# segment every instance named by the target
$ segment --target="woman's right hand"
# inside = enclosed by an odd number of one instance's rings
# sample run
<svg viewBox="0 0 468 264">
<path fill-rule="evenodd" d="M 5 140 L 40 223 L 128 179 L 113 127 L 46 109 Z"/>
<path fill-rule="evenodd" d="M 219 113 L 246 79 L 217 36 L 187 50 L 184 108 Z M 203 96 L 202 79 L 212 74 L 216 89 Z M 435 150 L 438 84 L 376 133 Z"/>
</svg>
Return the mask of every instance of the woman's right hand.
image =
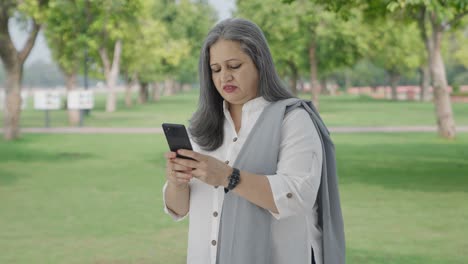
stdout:
<svg viewBox="0 0 468 264">
<path fill-rule="evenodd" d="M 169 184 L 173 185 L 174 187 L 183 189 L 187 188 L 190 181 L 192 179 L 191 168 L 176 164 L 172 160 L 176 158 L 176 153 L 174 152 L 167 152 L 166 154 L 165 152 L 166 164 L 166 178 Z"/>
</svg>

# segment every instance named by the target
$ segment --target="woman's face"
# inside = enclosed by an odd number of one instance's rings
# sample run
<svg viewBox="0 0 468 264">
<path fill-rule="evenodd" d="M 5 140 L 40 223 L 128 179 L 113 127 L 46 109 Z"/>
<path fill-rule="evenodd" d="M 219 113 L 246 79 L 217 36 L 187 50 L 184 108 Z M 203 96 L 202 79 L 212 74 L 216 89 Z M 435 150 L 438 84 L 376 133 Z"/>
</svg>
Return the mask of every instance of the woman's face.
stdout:
<svg viewBox="0 0 468 264">
<path fill-rule="evenodd" d="M 239 42 L 220 39 L 210 47 L 210 65 L 212 73 L 212 80 L 216 88 L 222 97 L 229 103 L 242 105 L 252 99 L 256 98 L 258 93 L 258 87 L 259 77 L 257 68 L 249 56 L 245 53 L 242 50 Z"/>
</svg>

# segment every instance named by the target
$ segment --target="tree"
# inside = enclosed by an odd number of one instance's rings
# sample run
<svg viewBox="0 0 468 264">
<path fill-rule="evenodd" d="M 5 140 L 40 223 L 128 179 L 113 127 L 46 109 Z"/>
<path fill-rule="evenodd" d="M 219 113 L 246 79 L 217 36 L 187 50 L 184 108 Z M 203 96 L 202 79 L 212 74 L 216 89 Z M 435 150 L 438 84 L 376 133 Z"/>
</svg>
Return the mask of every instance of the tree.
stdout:
<svg viewBox="0 0 468 264">
<path fill-rule="evenodd" d="M 194 1 L 182 0 L 180 1 L 162 1 L 159 6 L 155 11 L 155 16 L 162 20 L 167 27 L 174 44 L 184 45 L 186 53 L 179 58 L 176 56 L 169 57 L 163 61 L 162 65 L 165 78 L 165 94 L 170 95 L 181 85 L 177 82 L 188 82 L 192 83 L 196 80 L 198 65 L 198 59 L 201 46 L 206 35 L 216 19 L 215 11 L 212 7 L 208 5 L 207 1 Z"/>
<path fill-rule="evenodd" d="M 377 0 L 370 0 L 366 1 L 356 0 L 311 0 L 309 1 L 320 2 L 326 5 L 327 7 L 336 11 L 343 10 L 358 6 L 364 8 L 371 17 L 376 17 L 388 15 L 395 19 L 404 19 L 407 21 L 415 21 L 418 23 L 421 37 L 425 45 L 428 56 L 429 64 L 434 92 L 434 100 L 436 117 L 439 135 L 444 138 L 453 139 L 456 134 L 452 108 L 447 85 L 446 71 L 442 55 L 442 40 L 445 32 L 457 28 L 464 17 L 468 15 L 468 0 L 389 0 L 385 1 Z M 295 0 L 283 0 L 289 2 Z"/>
<path fill-rule="evenodd" d="M 59 66 L 65 77 L 65 83 L 68 92 L 76 89 L 77 81 L 77 77 L 84 59 L 85 48 L 87 44 L 87 38 L 85 33 L 87 21 L 86 16 L 87 1 L 80 0 L 66 1 L 56 1 L 52 0 L 50 3 L 50 11 L 45 28 L 45 34 L 54 59 Z M 80 110 L 73 109 L 68 109 L 68 113 L 69 125 L 76 126 L 80 123 Z"/>
<path fill-rule="evenodd" d="M 123 46 L 126 39 L 127 33 L 137 26 L 138 18 L 142 6 L 140 0 L 102 0 L 92 1 L 86 0 L 89 4 L 89 26 L 87 33 L 89 38 L 88 45 L 91 52 L 90 54 L 101 61 L 101 67 L 105 77 L 108 90 L 108 94 L 106 104 L 106 112 L 114 112 L 116 109 L 116 96 L 115 87 L 120 70 L 120 62 Z"/>
<path fill-rule="evenodd" d="M 277 70 L 281 77 L 289 79 L 289 86 L 291 91 L 297 95 L 297 81 L 302 75 L 307 73 L 308 63 L 307 55 L 307 42 L 296 18 L 296 7 L 283 4 L 278 4 L 277 1 L 267 0 L 269 1 L 238 1 L 237 15 L 247 18 L 257 23 L 264 33 L 268 41 L 269 45 Z M 272 15 L 276 19 L 269 19 Z"/>
<path fill-rule="evenodd" d="M 21 92 L 22 72 L 24 63 L 33 47 L 40 28 L 45 16 L 45 10 L 49 0 L 30 0 L 24 1 L 4 0 L 0 2 L 0 55 L 6 74 L 6 103 L 4 111 L 4 138 L 7 140 L 13 140 L 18 138 L 20 134 L 19 124 L 21 111 Z M 23 47 L 18 51 L 12 41 L 8 28 L 8 21 L 16 16 L 19 17 L 30 27 L 29 35 Z"/>
<path fill-rule="evenodd" d="M 166 46 L 169 42 L 169 35 L 166 26 L 159 20 L 152 16 L 155 11 L 156 5 L 156 1 L 142 1 L 143 8 L 138 17 L 138 22 L 132 30 L 126 33 L 126 48 L 122 53 L 122 64 L 121 71 L 127 82 L 126 95 L 126 104 L 128 108 L 132 105 L 131 92 L 131 86 L 138 85 L 139 89 L 139 103 L 147 103 L 149 95 L 148 84 L 157 79 L 160 74 L 161 68 L 161 62 L 166 53 Z"/>
<path fill-rule="evenodd" d="M 366 35 L 365 32 L 361 32 L 354 26 L 359 20 L 359 13 L 353 11 L 347 21 L 326 10 L 322 5 L 316 4 L 311 1 L 296 1 L 290 4 L 279 3 L 275 0 L 268 4 L 263 1 L 238 1 L 238 9 L 240 14 L 256 22 L 264 31 L 266 36 L 270 42 L 271 49 L 279 68 L 279 72 L 290 72 L 291 79 L 297 79 L 298 74 L 304 66 L 308 67 L 312 93 L 312 100 L 318 109 L 318 96 L 320 92 L 320 77 L 325 77 L 337 69 L 351 66 L 361 57 L 366 47 L 363 39 Z M 293 81 L 291 86 L 295 86 Z M 270 19 L 274 16 L 275 20 Z"/>
<path fill-rule="evenodd" d="M 418 38 L 418 30 L 416 24 L 403 24 L 394 20 L 382 19 L 369 26 L 369 30 L 372 34 L 372 38 L 370 42 L 369 56 L 373 63 L 386 70 L 389 76 L 393 100 L 397 100 L 397 86 L 402 75 L 406 75 L 414 70 L 421 64 L 422 56 L 420 50 L 422 50 L 422 44 L 420 38 Z"/>
<path fill-rule="evenodd" d="M 173 21 L 168 24 L 171 30 L 173 38 L 181 40 L 183 39 L 187 41 L 188 47 L 187 54 L 181 58 L 181 60 L 176 70 L 176 77 L 179 82 L 192 84 L 197 81 L 198 71 L 198 62 L 201 48 L 204 40 L 208 32 L 217 20 L 217 16 L 215 11 L 211 5 L 209 5 L 207 1 L 196 1 L 182 0 L 177 3 L 175 16 Z"/>
<path fill-rule="evenodd" d="M 402 10 L 409 16 L 420 13 L 415 19 L 419 22 L 421 35 L 426 47 L 428 56 L 434 91 L 434 100 L 436 111 L 436 116 L 439 135 L 445 138 L 453 139 L 456 134 L 452 107 L 449 94 L 447 87 L 446 71 L 441 52 L 444 32 L 456 26 L 459 21 L 464 16 L 468 14 L 468 0 L 455 0 L 451 1 L 435 0 L 430 1 L 418 0 L 412 1 L 394 0 L 387 6 L 390 11 Z"/>
</svg>

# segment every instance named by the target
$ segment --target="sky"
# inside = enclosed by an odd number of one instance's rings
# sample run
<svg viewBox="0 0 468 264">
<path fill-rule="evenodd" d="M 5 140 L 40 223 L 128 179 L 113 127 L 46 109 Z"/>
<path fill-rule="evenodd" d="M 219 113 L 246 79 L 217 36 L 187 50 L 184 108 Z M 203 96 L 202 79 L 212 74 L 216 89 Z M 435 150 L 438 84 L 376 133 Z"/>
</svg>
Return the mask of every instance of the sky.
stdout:
<svg viewBox="0 0 468 264">
<path fill-rule="evenodd" d="M 34 47 L 25 63 L 28 65 L 36 61 L 41 60 L 45 62 L 51 62 L 52 60 L 50 50 L 49 50 L 44 36 L 41 32 L 38 36 Z M 218 13 L 220 20 L 227 18 L 231 16 L 231 12 L 235 6 L 234 0 L 209 0 L 209 3 L 214 6 Z M 9 26 L 13 41 L 16 47 L 18 48 L 22 46 L 26 39 L 27 35 L 26 33 L 21 31 L 18 27 L 13 21 L 11 21 Z"/>
</svg>

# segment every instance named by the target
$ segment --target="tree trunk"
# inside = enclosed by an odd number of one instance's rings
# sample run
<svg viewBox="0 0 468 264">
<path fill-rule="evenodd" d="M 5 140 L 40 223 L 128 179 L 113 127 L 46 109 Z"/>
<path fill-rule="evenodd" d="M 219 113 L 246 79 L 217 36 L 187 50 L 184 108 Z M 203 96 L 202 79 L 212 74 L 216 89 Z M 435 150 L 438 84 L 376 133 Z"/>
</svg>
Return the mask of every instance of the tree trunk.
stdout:
<svg viewBox="0 0 468 264">
<path fill-rule="evenodd" d="M 20 128 L 19 126 L 21 110 L 21 105 L 22 101 L 21 96 L 22 65 L 15 65 L 11 68 L 6 70 L 7 75 L 6 78 L 5 104 L 4 111 L 4 138 L 7 140 L 13 140 L 19 138 Z"/>
<path fill-rule="evenodd" d="M 114 53 L 113 60 L 112 64 L 111 64 L 105 48 L 101 47 L 99 50 L 100 55 L 103 62 L 106 79 L 107 89 L 108 87 L 108 92 L 106 104 L 106 112 L 115 112 L 116 108 L 116 97 L 115 86 L 117 81 L 119 70 L 120 63 L 120 59 L 122 48 L 121 40 L 117 40 L 114 47 Z"/>
<path fill-rule="evenodd" d="M 329 92 L 327 85 L 327 80 L 326 78 L 322 78 L 321 80 L 320 78 L 320 93 L 326 94 L 330 93 Z"/>
<path fill-rule="evenodd" d="M 142 82 L 140 83 L 139 96 L 139 102 L 140 104 L 144 104 L 148 102 L 149 95 L 148 84 L 147 82 Z"/>
<path fill-rule="evenodd" d="M 316 46 L 315 41 L 312 41 L 309 46 L 309 51 L 310 73 L 311 90 L 312 94 L 312 101 L 317 110 L 319 109 L 319 96 L 320 90 L 317 71 L 317 66 L 318 62 L 316 56 Z"/>
<path fill-rule="evenodd" d="M 158 102 L 160 99 L 160 86 L 158 82 L 154 82 L 152 85 L 153 88 L 152 99 L 154 102 Z"/>
<path fill-rule="evenodd" d="M 290 68 L 291 72 L 291 75 L 289 80 L 289 84 L 291 92 L 296 96 L 297 96 L 297 85 L 298 75 L 298 70 L 294 63 L 290 61 L 288 64 Z"/>
<path fill-rule="evenodd" d="M 173 95 L 174 85 L 174 80 L 170 78 L 168 78 L 165 80 L 164 87 L 164 95 L 167 96 Z"/>
<path fill-rule="evenodd" d="M 423 101 L 428 101 L 430 97 L 431 98 L 429 93 L 430 87 L 430 70 L 428 65 L 426 64 L 422 65 L 421 65 L 419 69 L 420 75 L 420 100 Z"/>
<path fill-rule="evenodd" d="M 420 92 L 421 101 L 428 100 L 429 96 L 429 91 L 431 83 L 431 78 L 430 74 L 431 74 L 430 66 L 432 59 L 433 48 L 433 44 L 431 40 L 428 35 L 428 31 L 426 25 L 428 17 L 427 11 L 425 7 L 422 7 L 418 19 L 418 26 L 421 38 L 426 48 L 426 56 L 425 61 L 421 67 L 420 70 L 421 75 L 420 86 L 421 91 Z"/>
<path fill-rule="evenodd" d="M 349 91 L 348 90 L 351 86 L 351 74 L 349 69 L 346 69 L 344 74 L 345 80 L 345 91 Z"/>
<path fill-rule="evenodd" d="M 125 104 L 127 108 L 131 108 L 133 106 L 132 89 L 134 85 L 134 81 L 137 75 L 135 74 L 131 77 L 130 78 L 127 74 L 126 80 L 125 95 Z"/>
<path fill-rule="evenodd" d="M 452 107 L 448 90 L 447 89 L 447 83 L 444 63 L 442 58 L 441 49 L 441 44 L 443 32 L 439 25 L 434 21 L 432 21 L 432 31 L 433 51 L 430 57 L 432 58 L 430 65 L 433 83 L 435 108 L 438 128 L 439 135 L 445 138 L 450 139 L 454 139 L 456 134 L 455 127 L 455 122 L 453 116 Z"/>
<path fill-rule="evenodd" d="M 449 94 L 447 90 L 447 83 L 444 63 L 442 58 L 441 49 L 441 44 L 444 28 L 441 23 L 434 14 L 430 13 L 424 6 L 420 11 L 418 21 L 421 37 L 426 47 L 432 81 L 434 102 L 435 106 L 435 111 L 439 135 L 444 138 L 451 139 L 455 138 L 456 133 L 455 128 L 455 122 L 453 116 L 451 103 Z M 429 19 L 431 26 L 431 30 L 427 30 L 426 23 Z M 432 35 L 428 35 L 430 31 Z"/>
<path fill-rule="evenodd" d="M 182 87 L 180 82 L 176 81 L 174 84 L 174 89 L 175 93 L 180 93 L 181 89 L 181 87 Z"/>
<path fill-rule="evenodd" d="M 397 99 L 398 101 L 398 92 L 397 90 L 400 78 L 401 77 L 400 74 L 393 71 L 389 71 L 390 84 L 392 93 L 392 100 L 396 101 Z"/>
<path fill-rule="evenodd" d="M 131 108 L 133 106 L 132 93 L 132 88 L 133 84 L 132 81 L 128 81 L 126 84 L 125 95 L 125 105 L 127 108 Z"/>
<path fill-rule="evenodd" d="M 191 84 L 187 83 L 184 83 L 182 86 L 182 91 L 187 92 L 191 91 L 192 87 Z"/>
<path fill-rule="evenodd" d="M 296 96 L 297 96 L 297 79 L 294 75 L 293 73 L 289 79 L 289 84 L 291 92 Z"/>
<path fill-rule="evenodd" d="M 68 109 L 68 120 L 69 126 L 79 126 L 80 122 L 80 110 L 78 109 Z M 72 73 L 65 73 L 66 85 L 67 92 L 70 92 L 76 89 L 76 85 L 77 77 L 76 71 Z"/>
<path fill-rule="evenodd" d="M 6 73 L 5 105 L 3 114 L 4 118 L 3 122 L 4 136 L 5 140 L 13 140 L 19 138 L 20 134 L 20 128 L 19 126 L 21 110 L 21 88 L 23 65 L 34 45 L 38 33 L 40 29 L 40 25 L 33 20 L 33 27 L 23 47 L 20 51 L 17 51 L 12 41 L 8 28 L 9 15 L 10 15 L 9 9 L 11 4 L 7 2 L 6 5 L 2 5 L 2 9 L 0 12 L 0 57 Z"/>
</svg>

